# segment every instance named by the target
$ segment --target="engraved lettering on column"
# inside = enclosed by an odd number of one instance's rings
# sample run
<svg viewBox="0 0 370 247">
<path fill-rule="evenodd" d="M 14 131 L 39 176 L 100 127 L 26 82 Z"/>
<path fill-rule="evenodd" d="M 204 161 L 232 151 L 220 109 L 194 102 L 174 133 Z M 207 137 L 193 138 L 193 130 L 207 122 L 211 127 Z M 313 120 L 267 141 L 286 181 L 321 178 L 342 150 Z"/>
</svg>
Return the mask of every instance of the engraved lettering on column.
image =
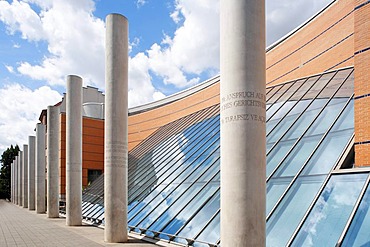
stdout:
<svg viewBox="0 0 370 247">
<path fill-rule="evenodd" d="M 108 143 L 106 146 L 106 165 L 112 167 L 127 167 L 127 163 L 126 165 L 124 161 L 127 159 L 127 153 L 128 147 L 126 143 Z"/>
<path fill-rule="evenodd" d="M 266 108 L 266 99 L 265 94 L 257 92 L 249 91 L 244 92 L 236 92 L 230 93 L 221 99 L 221 111 L 227 113 L 227 111 L 232 109 L 236 110 L 240 109 L 240 114 L 236 114 L 234 113 L 229 116 L 226 116 L 221 119 L 221 123 L 229 123 L 239 121 L 249 121 L 259 123 L 265 123 L 266 121 L 265 115 L 261 115 L 261 109 L 265 112 Z"/>
</svg>

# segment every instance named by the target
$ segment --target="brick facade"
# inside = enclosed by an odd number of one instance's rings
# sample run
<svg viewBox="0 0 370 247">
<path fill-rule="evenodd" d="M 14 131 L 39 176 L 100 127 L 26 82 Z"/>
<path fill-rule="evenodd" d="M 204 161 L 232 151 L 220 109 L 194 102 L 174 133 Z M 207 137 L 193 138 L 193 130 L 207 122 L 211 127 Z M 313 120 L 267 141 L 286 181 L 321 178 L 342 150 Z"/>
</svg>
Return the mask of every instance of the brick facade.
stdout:
<svg viewBox="0 0 370 247">
<path fill-rule="evenodd" d="M 370 96 L 369 98 L 370 92 L 370 2 L 366 0 L 354 0 L 354 54 L 355 76 L 355 163 L 357 167 L 366 166 L 370 166 Z"/>
</svg>

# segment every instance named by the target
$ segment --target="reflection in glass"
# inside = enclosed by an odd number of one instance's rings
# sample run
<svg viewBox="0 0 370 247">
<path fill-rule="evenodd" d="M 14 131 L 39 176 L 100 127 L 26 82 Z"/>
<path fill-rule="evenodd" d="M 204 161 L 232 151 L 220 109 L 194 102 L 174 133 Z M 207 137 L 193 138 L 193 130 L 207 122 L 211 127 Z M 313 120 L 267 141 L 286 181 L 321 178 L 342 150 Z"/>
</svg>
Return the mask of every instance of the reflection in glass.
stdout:
<svg viewBox="0 0 370 247">
<path fill-rule="evenodd" d="M 301 220 L 325 179 L 325 176 L 311 176 L 298 178 L 290 190 L 266 224 L 266 230 L 267 238 L 266 240 L 267 246 L 285 246 L 291 236 Z"/>
<path fill-rule="evenodd" d="M 343 175 L 333 175 L 319 197 L 314 206 L 294 240 L 293 246 L 335 246 L 341 234 L 356 201 L 367 177 L 367 174 L 345 174 Z"/>
<path fill-rule="evenodd" d="M 219 163 L 220 152 L 219 147 L 220 118 L 218 114 L 219 106 L 215 105 L 205 110 L 175 121 L 162 127 L 132 150 L 129 154 L 129 225 L 138 228 L 148 228 L 147 236 L 170 240 L 169 234 L 177 235 L 172 240 L 184 243 L 183 238 L 195 238 L 200 241 L 212 244 L 218 243 L 220 233 L 219 210 L 219 192 L 220 186 Z M 299 224 L 333 166 L 342 152 L 353 132 L 353 101 L 310 159 L 307 159 L 348 99 L 354 79 L 342 87 L 348 88 L 339 97 L 335 96 L 304 137 L 301 136 L 315 118 L 344 79 L 354 69 L 346 69 L 346 72 L 332 72 L 291 83 L 273 87 L 269 94 L 270 102 L 267 106 L 267 118 L 273 116 L 267 123 L 267 176 L 276 170 L 275 175 L 270 178 L 267 184 L 267 197 L 266 214 L 275 208 L 267 223 L 267 246 L 284 246 Z M 104 176 L 100 176 L 84 193 L 83 215 L 93 219 L 104 224 Z M 307 161 L 309 161 L 300 176 L 296 175 Z M 195 242 L 193 246 L 207 246 L 206 244 Z M 335 73 L 335 80 L 329 81 Z M 369 225 L 365 222 L 364 229 Z M 282 162 L 284 156 L 288 157 Z M 281 163 L 281 168 L 276 166 Z"/>
<path fill-rule="evenodd" d="M 274 175 L 274 177 L 276 177 L 295 176 L 298 171 L 303 165 L 316 146 L 319 142 L 322 137 L 322 135 L 319 135 L 315 136 L 311 136 L 303 138 L 302 138 L 290 153 L 286 159 L 282 163 Z"/>
<path fill-rule="evenodd" d="M 212 197 L 204 207 L 202 207 L 198 213 L 193 217 L 177 235 L 181 237 L 190 238 L 194 238 L 195 236 L 205 225 L 204 225 L 216 212 L 220 207 L 220 193 L 218 193 Z M 179 242 L 186 243 L 181 239 L 179 239 Z"/>
<path fill-rule="evenodd" d="M 353 133 L 353 129 L 350 129 L 342 131 L 329 133 L 329 134 L 324 140 L 309 162 L 306 166 L 302 173 L 302 174 L 306 175 L 325 174 L 329 173 L 339 158 L 341 153 L 349 141 Z"/>
<path fill-rule="evenodd" d="M 266 215 L 268 215 L 274 206 L 281 196 L 286 189 L 293 178 L 291 177 L 287 177 L 289 178 L 277 178 L 279 179 L 274 178 L 270 179 L 270 180 L 267 184 L 266 189 L 267 193 L 266 200 Z"/>
<path fill-rule="evenodd" d="M 370 212 L 369 208 L 370 204 L 370 187 L 368 187 L 362 200 L 352 222 L 343 242 L 342 246 L 346 246 L 361 247 L 370 246 Z"/>
<path fill-rule="evenodd" d="M 268 124 L 267 123 L 266 129 L 266 133 L 269 133 L 267 137 L 267 143 L 276 142 L 286 131 L 291 125 L 310 102 L 311 101 L 305 100 L 304 101 L 300 101 L 293 109 L 293 110 L 289 112 L 287 116 L 275 127 L 275 125 L 271 125 L 270 129 Z M 270 133 L 269 134 L 270 130 L 274 127 L 276 128 Z"/>
<path fill-rule="evenodd" d="M 212 243 L 216 243 L 220 237 L 220 214 L 218 211 L 218 213 L 214 219 L 212 221 L 203 231 L 196 239 L 204 242 Z M 193 246 L 197 246 L 196 242 Z"/>
<path fill-rule="evenodd" d="M 281 161 L 290 149 L 296 140 L 290 140 L 292 141 L 279 142 L 274 148 L 271 153 L 267 156 L 267 164 L 266 171 L 266 175 L 268 178 L 276 167 Z"/>
</svg>

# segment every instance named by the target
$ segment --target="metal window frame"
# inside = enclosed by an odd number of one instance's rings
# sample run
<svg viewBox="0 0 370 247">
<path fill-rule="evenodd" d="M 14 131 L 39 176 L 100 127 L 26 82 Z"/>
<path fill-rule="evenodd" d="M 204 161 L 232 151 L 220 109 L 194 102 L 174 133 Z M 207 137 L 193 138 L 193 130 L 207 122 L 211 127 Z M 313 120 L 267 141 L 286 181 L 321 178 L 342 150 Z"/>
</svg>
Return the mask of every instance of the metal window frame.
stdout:
<svg viewBox="0 0 370 247">
<path fill-rule="evenodd" d="M 290 89 L 291 89 L 297 84 L 301 81 L 302 81 L 301 85 L 300 85 L 292 92 L 291 93 L 284 102 L 282 100 L 281 102 L 283 102 L 278 108 L 275 112 L 273 112 L 269 118 L 268 118 L 266 122 L 268 122 L 283 108 L 286 104 L 286 103 L 290 101 L 290 100 L 300 89 L 309 79 L 310 77 L 305 79 L 299 80 L 297 80 L 291 83 L 292 85 L 287 89 L 285 93 L 280 96 L 278 100 L 280 100 L 282 97 L 283 96 L 287 94 Z M 298 101 L 290 108 L 289 112 L 292 108 L 293 108 Z M 280 103 L 279 102 L 275 102 L 278 103 Z M 266 136 L 267 138 L 267 135 Z"/>
<path fill-rule="evenodd" d="M 323 77 L 321 76 L 317 76 L 317 78 L 315 82 L 313 82 L 313 83 L 306 91 L 296 102 L 282 118 L 281 116 L 281 118 L 268 133 L 267 132 L 266 139 L 288 115 L 302 100 L 311 89 L 311 88 L 315 86 L 318 81 Z M 310 78 L 314 78 L 312 77 L 308 77 L 305 82 L 302 84 L 300 88 L 302 87 L 304 83 L 306 83 Z M 293 94 L 290 98 L 294 96 L 296 94 Z M 298 90 L 297 91 L 298 93 Z"/>
<path fill-rule="evenodd" d="M 178 135 L 181 131 L 176 126 L 172 126 L 173 133 L 171 133 L 169 138 L 164 140 L 163 142 L 160 142 L 162 146 L 157 150 L 157 157 L 146 157 L 140 160 L 141 164 L 135 168 L 140 171 L 136 178 L 131 180 L 128 185 L 129 189 L 136 180 L 141 180 L 142 176 L 146 177 L 148 169 L 151 169 L 146 166 L 147 162 L 153 163 L 158 161 L 159 163 L 163 158 L 167 158 L 166 154 L 169 154 L 173 147 L 177 145 Z M 192 124 L 199 123 L 207 119 L 211 118 L 213 117 L 208 115 L 214 113 L 211 112 L 203 116 L 198 116 L 194 119 L 188 118 L 186 124 L 188 125 Z M 192 131 L 192 133 L 189 138 L 196 136 L 200 131 L 202 127 L 202 124 L 198 124 Z M 178 124 L 181 124 L 181 121 L 174 121 Z M 159 134 L 166 132 L 167 131 L 161 131 Z M 132 155 L 131 151 L 129 155 Z M 129 171 L 132 171 L 132 167 Z M 142 156 L 146 154 L 145 152 Z M 213 111 L 216 111 L 214 108 Z"/>
<path fill-rule="evenodd" d="M 134 191 L 129 194 L 129 197 L 133 197 L 135 193 L 134 185 L 135 181 L 140 180 L 146 180 L 150 179 L 148 171 L 151 168 L 146 165 L 149 163 L 153 164 L 154 163 L 159 164 L 155 168 L 157 173 L 159 173 L 168 165 L 166 164 L 178 156 L 171 157 L 171 153 L 175 151 L 181 150 L 181 148 L 187 144 L 178 145 L 178 133 L 174 137 L 172 142 L 162 146 L 160 151 L 158 151 L 157 157 L 153 159 L 153 157 L 148 157 L 140 161 L 145 168 L 140 170 L 140 172 L 136 177 L 131 179 L 136 180 L 129 183 L 129 188 Z M 188 139 L 191 140 L 199 138 L 199 136 L 203 136 L 204 139 L 204 133 L 203 127 L 207 127 L 207 129 L 211 128 L 217 124 L 217 118 L 211 120 L 211 123 L 204 122 L 203 124 L 199 125 L 192 131 L 191 135 L 189 135 Z M 129 198 L 130 200 L 134 200 L 134 198 Z M 136 168 L 140 169 L 140 167 Z"/>
<path fill-rule="evenodd" d="M 181 153 L 174 157 L 167 162 L 163 162 L 163 166 L 157 174 L 157 178 L 158 180 L 161 178 L 165 177 L 162 181 L 155 186 L 155 188 L 156 188 L 161 185 L 164 180 L 171 176 L 170 170 L 166 170 L 161 174 L 159 176 L 159 172 L 163 170 L 170 165 L 176 169 L 176 171 L 179 167 L 176 168 L 177 167 L 173 164 L 177 164 L 180 161 L 185 162 L 193 156 L 198 150 L 196 149 L 199 144 L 203 143 L 204 139 L 205 141 L 206 139 L 205 144 L 220 133 L 216 131 L 216 132 L 211 135 L 211 136 L 207 135 L 207 134 L 200 139 L 197 139 L 187 153 L 185 154 Z M 132 196 L 131 200 L 135 201 L 140 195 L 146 191 L 146 189 L 153 185 L 153 182 L 148 185 L 146 185 L 145 189 L 140 192 L 139 190 L 139 194 L 133 194 L 130 196 Z M 210 128 L 214 128 L 211 130 L 216 130 L 218 126 L 218 121 L 215 121 L 214 125 L 208 127 L 205 131 L 203 130 L 204 133 L 209 133 L 206 131 Z M 183 155 L 185 158 L 185 155 L 190 153 L 188 152 L 193 152 L 186 160 L 182 161 L 181 159 L 176 159 L 180 156 L 178 155 Z M 176 160 L 175 163 L 171 163 L 172 160 Z M 132 211 L 134 207 L 129 210 Z M 214 144 L 212 142 L 210 146 Z M 167 157 L 171 159 L 171 156 Z M 135 195 L 136 197 L 133 196 Z"/>
<path fill-rule="evenodd" d="M 317 93 L 311 100 L 311 101 L 302 111 L 296 118 L 292 123 L 288 129 L 283 133 L 282 134 L 267 152 L 266 155 L 267 157 L 277 145 L 279 143 L 280 143 L 285 136 L 295 125 L 302 116 L 302 115 L 306 113 L 306 112 L 313 103 L 325 89 L 327 85 L 331 84 L 330 83 L 337 74 L 339 71 L 340 70 L 333 72 L 331 73 L 333 73 L 332 77 L 328 80 L 328 82 L 323 85 L 321 89 Z M 322 76 L 320 76 L 315 84 L 322 78 Z M 311 87 L 310 89 L 312 89 Z"/>
<path fill-rule="evenodd" d="M 353 98 L 354 93 L 342 108 L 327 130 L 316 145 L 315 147 L 301 167 L 291 181 L 278 200 L 275 204 L 266 218 L 266 221 L 268 221 L 279 205 L 296 181 L 306 167 L 308 163 L 309 163 L 316 152 L 329 134 L 332 133 L 331 131 L 338 120 L 342 115 L 343 113 L 347 108 L 349 104 Z M 341 155 L 340 155 L 336 161 L 331 169 L 332 171 L 336 166 L 341 157 Z M 346 145 L 347 147 L 348 143 L 348 141 Z"/>
<path fill-rule="evenodd" d="M 343 230 L 342 233 L 339 238 L 336 245 L 338 247 L 342 246 L 342 244 L 345 238 L 352 223 L 354 218 L 358 211 L 360 205 L 362 201 L 367 190 L 368 189 L 370 188 L 369 186 L 370 180 L 370 172 L 368 176 L 368 177 L 363 187 L 357 200 L 351 213 Z"/>
<path fill-rule="evenodd" d="M 279 100 L 288 93 L 288 92 L 298 80 L 295 80 L 289 83 L 282 84 L 282 85 L 281 89 L 279 89 L 274 96 L 276 95 L 278 97 L 273 101 L 275 102 L 270 102 L 271 105 L 267 108 L 266 107 L 266 112 L 275 104 L 280 103 Z M 279 95 L 280 90 L 285 87 L 287 87 L 287 89 Z M 283 104 L 285 104 L 286 101 L 271 115 L 271 116 L 275 114 L 277 110 L 279 110 Z M 280 101 L 283 102 L 283 101 L 284 100 Z"/>
<path fill-rule="evenodd" d="M 161 142 L 161 146 L 157 151 L 157 155 L 154 157 L 146 157 L 140 160 L 140 165 L 135 168 L 140 171 L 135 178 L 130 181 L 128 186 L 130 187 L 134 184 L 136 180 L 141 179 L 144 175 L 146 178 L 147 172 L 150 168 L 147 167 L 147 162 L 153 163 L 155 162 L 159 162 L 163 159 L 167 159 L 169 154 L 173 147 L 177 145 L 178 135 L 182 132 L 177 129 L 168 139 Z M 190 136 L 189 134 L 189 139 L 193 138 L 199 134 L 203 126 L 207 124 L 205 121 L 215 116 L 209 116 L 209 114 L 213 115 L 213 111 L 207 115 L 198 117 L 189 122 L 193 124 L 199 124 L 193 128 Z M 175 129 L 176 126 L 172 128 Z M 194 126 L 190 126 L 190 128 Z M 164 132 L 166 131 L 161 131 Z"/>
<path fill-rule="evenodd" d="M 328 175 L 320 189 L 311 203 L 308 209 L 302 218 L 299 224 L 293 233 L 288 242 L 286 246 L 291 246 L 293 242 L 297 236 L 300 230 L 307 219 L 307 218 L 313 209 L 317 202 L 323 191 L 327 185 L 332 176 L 333 176 L 341 174 L 346 174 L 365 173 L 369 173 L 369 171 L 365 170 L 356 170 L 341 172 L 342 173 L 332 172 L 335 170 L 332 170 Z M 365 180 L 364 184 L 364 186 L 366 182 Z"/>
<path fill-rule="evenodd" d="M 332 100 L 336 94 L 341 88 L 353 72 L 353 69 L 349 74 L 338 87 L 333 93 L 326 103 L 323 106 L 308 126 L 303 132 L 286 154 L 283 158 L 273 170 L 266 180 L 266 183 L 270 180 L 286 159 L 288 158 L 291 153 L 302 139 L 309 130 L 320 116 L 321 114 Z M 284 133 L 283 137 L 289 130 L 290 130 L 292 126 Z M 281 137 L 277 143 L 280 142 L 282 138 Z M 331 78 L 332 79 L 335 77 Z M 300 115 L 299 118 L 301 117 Z M 271 150 L 273 149 L 272 147 Z"/>
<path fill-rule="evenodd" d="M 166 195 L 162 200 L 158 202 L 156 206 L 152 205 L 150 206 L 154 206 L 145 216 L 152 213 L 155 210 L 159 207 L 161 203 L 167 199 L 172 193 L 182 185 L 183 185 L 187 178 L 194 174 L 204 163 L 206 161 L 214 155 L 214 153 L 220 148 L 216 146 L 213 151 L 210 152 L 203 161 L 198 164 L 192 171 L 185 176 L 184 180 L 176 185 L 171 192 Z M 173 178 L 171 182 L 169 182 L 159 193 L 158 191 L 158 195 L 160 194 L 173 184 L 172 182 L 179 178 L 182 175 L 187 172 L 189 172 L 188 169 L 192 167 L 193 163 L 189 163 L 184 169 L 183 167 L 183 171 Z M 198 155 L 196 159 L 203 155 L 204 154 L 208 152 L 211 147 L 219 142 L 219 137 L 218 137 L 205 149 Z M 149 202 L 132 216 L 128 221 L 132 220 L 133 219 L 152 203 L 155 198 L 153 197 Z M 191 185 L 195 183 L 202 175 L 208 171 L 214 163 L 213 161 L 210 166 L 197 177 L 196 181 L 192 182 Z M 137 226 L 146 218 L 144 217 L 135 225 Z M 183 194 L 182 192 L 180 196 Z M 168 175 L 171 176 L 171 174 Z M 185 160 L 184 163 L 186 162 Z"/>
</svg>

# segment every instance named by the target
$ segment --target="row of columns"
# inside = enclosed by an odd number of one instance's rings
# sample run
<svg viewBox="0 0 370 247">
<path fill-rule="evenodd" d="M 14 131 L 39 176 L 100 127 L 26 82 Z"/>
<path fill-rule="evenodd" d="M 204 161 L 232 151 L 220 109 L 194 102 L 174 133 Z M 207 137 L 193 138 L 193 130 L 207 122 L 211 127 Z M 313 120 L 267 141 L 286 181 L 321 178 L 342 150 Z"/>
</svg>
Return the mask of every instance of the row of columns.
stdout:
<svg viewBox="0 0 370 247">
<path fill-rule="evenodd" d="M 128 238 L 127 227 L 127 200 L 128 162 L 128 20 L 121 15 L 113 14 L 106 18 L 106 72 L 105 123 L 105 242 L 126 242 Z M 41 213 L 46 213 L 49 218 L 59 217 L 59 114 L 59 108 L 55 106 L 49 106 L 47 110 L 47 132 L 44 124 L 36 124 L 36 137 L 30 135 L 28 145 L 24 145 L 12 165 L 12 201 L 16 204 Z M 67 79 L 66 110 L 66 225 L 71 226 L 77 226 L 82 224 L 82 78 L 71 74 Z M 47 175 L 47 189 L 45 187 L 46 173 Z M 45 140 L 45 132 L 47 143 L 47 150 Z"/>
<path fill-rule="evenodd" d="M 252 95 L 255 99 L 265 103 L 265 1 L 221 0 L 220 6 L 221 14 L 220 53 L 221 67 L 220 99 L 221 105 L 221 236 L 223 246 L 265 246 L 265 240 L 265 121 L 242 120 L 238 121 L 228 121 L 229 117 L 253 114 L 265 120 L 265 108 L 245 105 L 244 107 L 223 107 L 223 105 L 233 105 L 234 95 Z M 104 183 L 105 227 L 105 242 L 127 242 L 127 170 L 128 165 L 127 140 L 127 125 L 128 111 L 127 107 L 128 89 L 128 20 L 119 14 L 110 14 L 106 20 L 106 66 L 105 127 L 105 179 Z M 82 203 L 82 79 L 77 76 L 67 76 L 66 138 L 66 225 L 81 225 L 82 221 L 81 207 Z M 45 210 L 45 189 L 42 185 L 45 181 L 45 139 L 41 137 L 45 132 L 45 126 L 38 124 L 36 142 L 36 212 Z M 57 183 L 59 175 L 53 168 L 56 156 L 52 134 L 57 131 L 48 127 L 48 215 L 54 215 L 55 198 L 53 183 Z M 22 205 L 24 197 L 21 178 L 27 171 L 22 170 L 22 154 L 14 162 L 14 178 L 17 188 L 12 193 L 15 203 Z M 55 128 L 53 110 L 48 108 L 48 125 Z"/>
<path fill-rule="evenodd" d="M 23 151 L 19 151 L 11 165 L 11 201 L 15 204 L 30 210 L 34 210 L 39 214 L 47 212 L 47 217 L 52 218 L 59 217 L 59 131 L 60 127 L 59 118 L 59 107 L 55 106 L 49 106 L 47 114 L 47 126 L 39 122 L 36 126 L 36 136 L 28 136 L 28 144 L 23 145 Z M 80 172 L 80 184 L 73 184 L 74 190 L 82 194 L 82 162 L 80 156 L 80 164 L 78 169 Z M 74 144 L 70 144 L 71 149 L 82 154 L 82 144 L 77 148 Z M 81 127 L 78 133 L 73 133 L 81 139 L 82 133 Z M 72 167 L 68 170 L 73 172 L 76 169 Z M 67 144 L 72 141 L 67 138 Z M 76 200 L 82 201 L 81 196 Z M 82 92 L 82 88 L 80 83 L 80 92 Z M 67 178 L 70 177 L 67 171 Z M 82 102 L 79 107 L 82 108 Z M 81 119 L 81 110 L 79 113 Z M 73 124 L 70 123 L 66 126 Z"/>
<path fill-rule="evenodd" d="M 23 144 L 23 151 L 19 151 L 15 159 L 11 165 L 11 198 L 12 202 L 24 208 L 28 208 L 30 210 L 36 210 L 37 213 L 45 213 L 45 135 L 45 125 L 37 124 L 36 129 L 36 136 L 28 136 L 28 144 Z M 60 183 L 58 179 L 56 183 Z"/>
</svg>

